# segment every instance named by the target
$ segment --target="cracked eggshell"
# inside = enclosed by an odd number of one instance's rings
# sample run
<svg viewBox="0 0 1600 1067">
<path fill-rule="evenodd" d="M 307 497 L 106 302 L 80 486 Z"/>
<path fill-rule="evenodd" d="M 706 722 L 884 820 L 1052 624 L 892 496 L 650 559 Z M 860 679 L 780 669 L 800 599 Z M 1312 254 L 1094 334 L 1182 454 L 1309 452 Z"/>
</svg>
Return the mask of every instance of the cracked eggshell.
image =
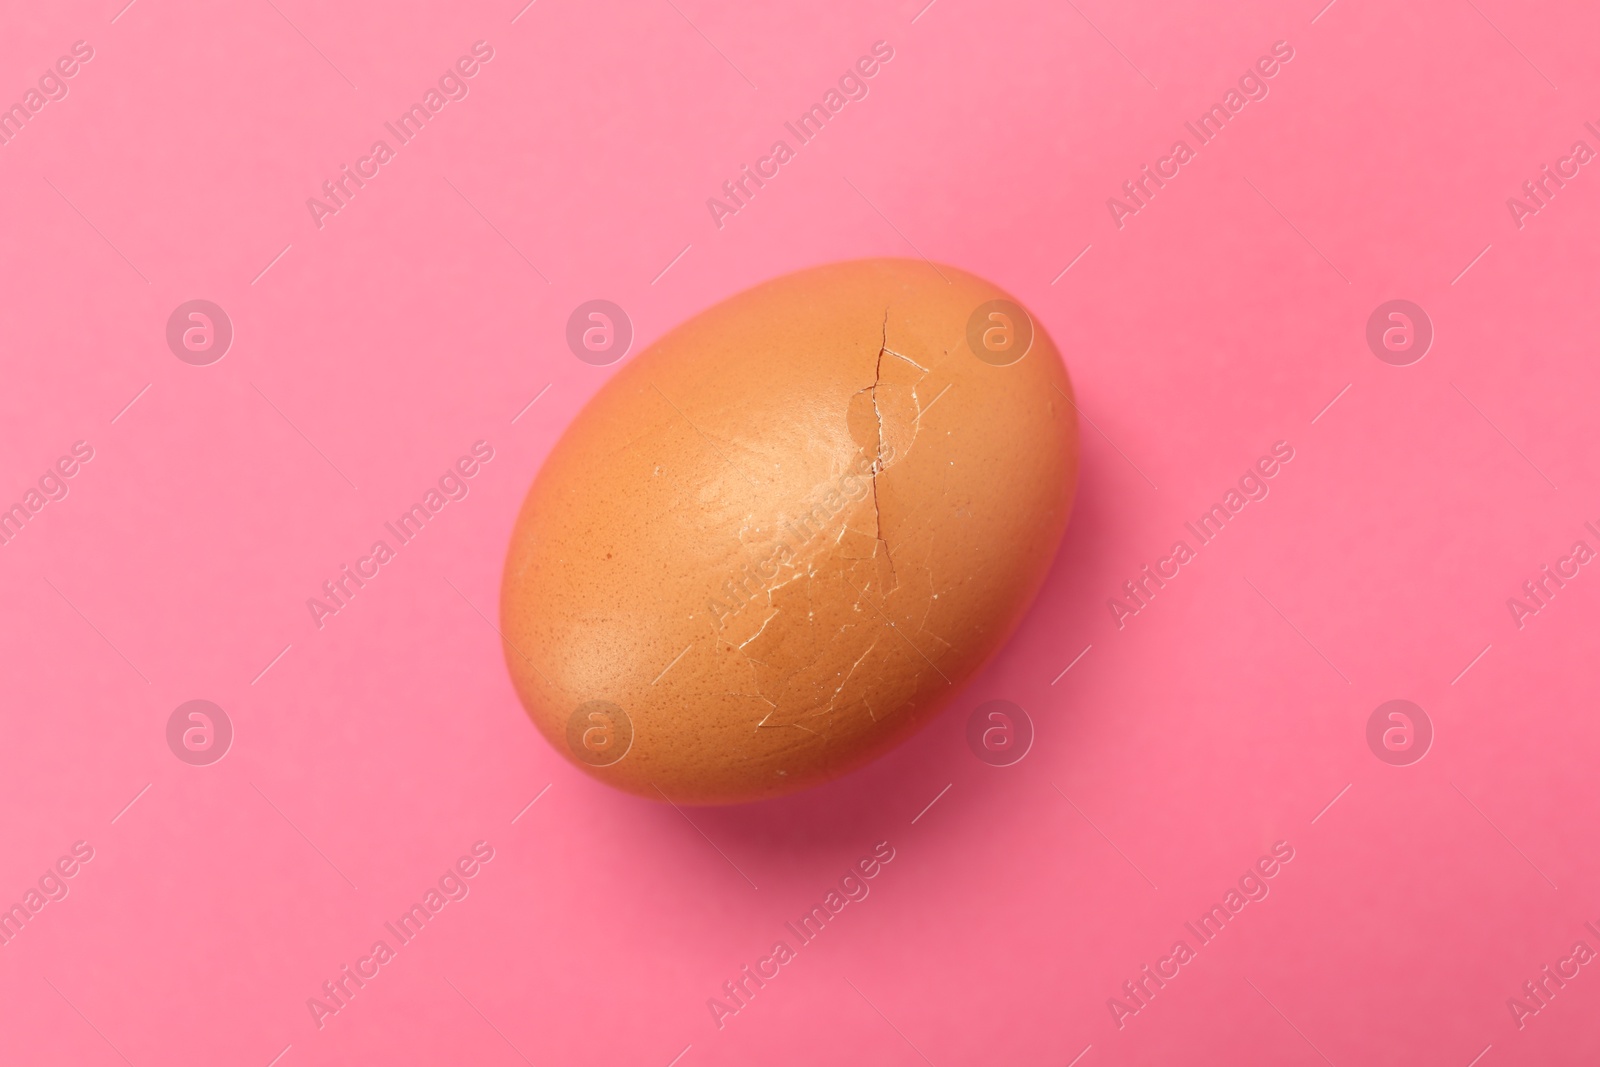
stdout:
<svg viewBox="0 0 1600 1067">
<path fill-rule="evenodd" d="M 970 273 L 913 260 L 877 259 L 836 264 L 789 274 L 741 293 L 681 324 L 620 369 L 574 420 L 540 469 L 514 528 L 503 578 L 501 616 L 509 672 L 529 716 L 555 747 L 597 778 L 636 794 L 683 803 L 734 803 L 785 794 L 835 777 L 879 755 L 927 722 L 999 648 L 1020 620 L 1044 578 L 1066 526 L 1076 484 L 1078 444 L 1071 387 L 1055 346 L 1036 323 L 1026 355 L 1004 367 L 979 359 L 968 345 L 969 321 L 1004 292 Z"/>
</svg>

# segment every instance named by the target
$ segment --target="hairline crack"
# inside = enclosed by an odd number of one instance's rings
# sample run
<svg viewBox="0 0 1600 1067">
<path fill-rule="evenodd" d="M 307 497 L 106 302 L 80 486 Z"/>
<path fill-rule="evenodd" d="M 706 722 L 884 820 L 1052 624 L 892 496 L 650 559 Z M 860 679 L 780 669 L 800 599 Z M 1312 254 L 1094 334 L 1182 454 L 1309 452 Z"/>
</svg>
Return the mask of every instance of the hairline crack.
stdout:
<svg viewBox="0 0 1600 1067">
<path fill-rule="evenodd" d="M 877 449 L 871 465 L 876 540 L 882 544 L 885 558 L 889 566 L 891 579 L 895 579 L 894 567 L 888 543 L 884 537 L 878 491 L 878 474 L 882 468 L 884 451 L 884 423 L 876 392 L 881 382 L 882 361 L 887 349 L 887 323 L 889 311 L 886 307 L 883 321 L 881 341 L 875 364 L 874 381 L 870 389 L 870 396 L 877 424 Z"/>
</svg>

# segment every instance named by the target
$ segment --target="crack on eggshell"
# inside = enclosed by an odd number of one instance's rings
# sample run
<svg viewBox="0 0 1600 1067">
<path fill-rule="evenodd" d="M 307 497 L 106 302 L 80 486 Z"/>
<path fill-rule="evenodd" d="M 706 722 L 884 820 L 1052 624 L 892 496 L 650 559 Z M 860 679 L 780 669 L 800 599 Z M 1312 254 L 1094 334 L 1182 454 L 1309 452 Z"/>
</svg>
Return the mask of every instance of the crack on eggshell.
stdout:
<svg viewBox="0 0 1600 1067">
<path fill-rule="evenodd" d="M 922 366 L 904 354 L 888 348 L 885 339 L 885 344 L 880 353 L 897 357 L 919 370 L 924 376 L 930 373 L 930 368 Z M 913 395 L 915 395 L 915 391 L 913 386 Z"/>
<path fill-rule="evenodd" d="M 763 621 L 755 633 L 737 646 L 741 653 L 751 643 L 757 640 L 765 631 L 768 624 L 778 615 L 778 611 L 771 611 Z M 769 597 L 769 607 L 770 605 L 770 595 Z"/>
<path fill-rule="evenodd" d="M 873 724 L 906 705 L 936 672 L 923 649 L 936 650 L 940 659 L 952 646 L 927 628 L 933 607 L 932 575 L 892 553 L 883 508 L 896 500 L 880 477 L 909 454 L 919 433 L 928 368 L 888 344 L 889 309 L 885 310 L 870 381 L 854 394 L 852 436 L 869 460 L 871 502 L 862 494 L 830 518 L 831 534 L 795 543 L 796 552 L 777 564 L 781 573 L 749 599 L 752 610 L 721 620 L 722 641 L 741 655 L 760 700 L 755 729 L 770 730 L 793 726 L 809 735 L 808 745 L 867 727 L 850 725 L 864 712 Z M 912 542 L 908 560 L 927 551 Z M 870 506 L 873 526 L 865 524 Z"/>
<path fill-rule="evenodd" d="M 886 308 L 882 330 L 882 339 L 876 359 L 873 383 L 871 387 L 871 400 L 877 424 L 877 447 L 872 461 L 871 474 L 875 521 L 876 539 L 883 545 L 884 555 L 889 568 L 891 590 L 898 584 L 894 572 L 892 555 L 887 540 L 883 537 L 881 511 L 878 492 L 878 476 L 884 457 L 884 427 L 882 411 L 878 402 L 877 392 L 881 382 L 883 357 L 887 349 L 887 332 L 888 310 Z"/>
<path fill-rule="evenodd" d="M 877 646 L 878 642 L 881 638 L 875 638 L 853 663 L 831 696 L 828 711 L 833 711 L 840 695 L 853 677 L 857 668 Z M 876 723 L 877 718 L 870 704 L 866 699 L 862 698 L 861 703 L 867 708 L 869 716 Z"/>
</svg>

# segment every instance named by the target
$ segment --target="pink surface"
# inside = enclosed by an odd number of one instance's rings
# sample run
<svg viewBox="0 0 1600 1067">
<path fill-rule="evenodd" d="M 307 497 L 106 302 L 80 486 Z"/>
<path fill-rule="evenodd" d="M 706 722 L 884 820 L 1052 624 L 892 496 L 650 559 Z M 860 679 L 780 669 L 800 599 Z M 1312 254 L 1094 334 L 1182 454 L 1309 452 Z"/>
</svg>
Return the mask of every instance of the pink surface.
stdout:
<svg viewBox="0 0 1600 1067">
<path fill-rule="evenodd" d="M 325 6 L 295 0 L 10 3 L 0 46 L 0 98 L 19 101 L 80 40 L 93 50 L 5 143 L 0 503 L 20 502 L 67 455 L 0 556 L 5 691 L 0 896 L 29 916 L 0 949 L 5 1064 L 1028 1064 L 1569 1064 L 1600 1055 L 1600 924 L 1595 647 L 1600 581 L 1571 551 L 1600 549 L 1594 366 L 1600 135 L 1599 16 L 1577 0 L 1211 2 L 713 4 L 702 0 Z M 639 350 L 674 324 L 747 285 L 805 265 L 865 255 L 925 255 L 988 276 L 1026 301 L 1066 354 L 1087 420 L 1079 506 L 1050 581 L 1017 638 L 925 733 L 862 773 L 782 803 L 682 813 L 597 786 L 542 742 L 516 705 L 491 625 L 508 526 L 541 457 L 610 372 L 567 351 L 566 317 L 594 297 L 626 308 Z M 894 55 L 812 143 L 720 228 L 705 203 L 880 40 Z M 305 604 L 480 440 L 494 455 L 428 526 L 320 628 Z M 480 40 L 493 50 L 426 126 L 319 227 L 307 203 Z M 1037 735 L 1021 762 L 996 768 L 967 748 L 968 714 L 995 698 L 1026 708 Z M 193 366 L 167 348 L 168 316 L 194 298 L 221 305 L 235 334 L 221 361 Z M 1394 298 L 1421 305 L 1435 334 L 1422 360 L 1397 367 L 1367 346 L 1368 316 Z M 195 766 L 167 741 L 173 710 L 194 699 L 223 708 L 234 734 L 223 760 Z M 786 929 L 882 841 L 894 857 L 810 944 Z M 1210 544 L 1186 529 L 1280 441 L 1294 454 Z M 1417 750 L 1367 743 L 1373 710 L 1397 698 L 1423 708 L 1434 737 L 1421 762 L 1391 764 Z M 1291 51 L 1216 137 L 1203 147 L 1187 128 L 1281 42 Z M 734 1013 L 723 989 L 782 939 L 794 955 Z M 1107 605 L 1147 564 L 1178 571 L 1134 615 Z M 1208 943 L 1188 928 L 1240 882 L 1252 896 Z M 441 908 L 409 943 L 387 928 L 442 881 Z M 307 1006 L 348 965 L 370 975 L 336 1013 Z M 1107 206 L 1147 163 L 1170 177 L 1143 205 Z M 1536 201 L 1522 190 L 1548 164 L 1569 176 Z"/>
</svg>

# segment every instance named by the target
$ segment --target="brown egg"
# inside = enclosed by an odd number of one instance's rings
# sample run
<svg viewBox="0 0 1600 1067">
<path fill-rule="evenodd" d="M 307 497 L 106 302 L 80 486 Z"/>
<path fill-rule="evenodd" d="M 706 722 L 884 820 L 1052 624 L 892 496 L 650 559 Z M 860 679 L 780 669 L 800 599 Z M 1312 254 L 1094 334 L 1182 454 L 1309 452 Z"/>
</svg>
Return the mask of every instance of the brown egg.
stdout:
<svg viewBox="0 0 1600 1067">
<path fill-rule="evenodd" d="M 1060 356 L 1043 330 L 996 286 L 952 267 L 876 258 L 791 273 L 743 292 L 681 324 L 623 367 L 583 409 L 551 452 L 529 491 L 512 536 L 503 579 L 501 613 L 509 671 L 530 717 L 555 747 L 599 779 L 642 796 L 696 804 L 734 803 L 789 793 L 840 775 L 880 754 L 929 720 L 1005 641 L 1037 593 L 1068 521 L 1077 472 L 1076 410 Z"/>
</svg>

